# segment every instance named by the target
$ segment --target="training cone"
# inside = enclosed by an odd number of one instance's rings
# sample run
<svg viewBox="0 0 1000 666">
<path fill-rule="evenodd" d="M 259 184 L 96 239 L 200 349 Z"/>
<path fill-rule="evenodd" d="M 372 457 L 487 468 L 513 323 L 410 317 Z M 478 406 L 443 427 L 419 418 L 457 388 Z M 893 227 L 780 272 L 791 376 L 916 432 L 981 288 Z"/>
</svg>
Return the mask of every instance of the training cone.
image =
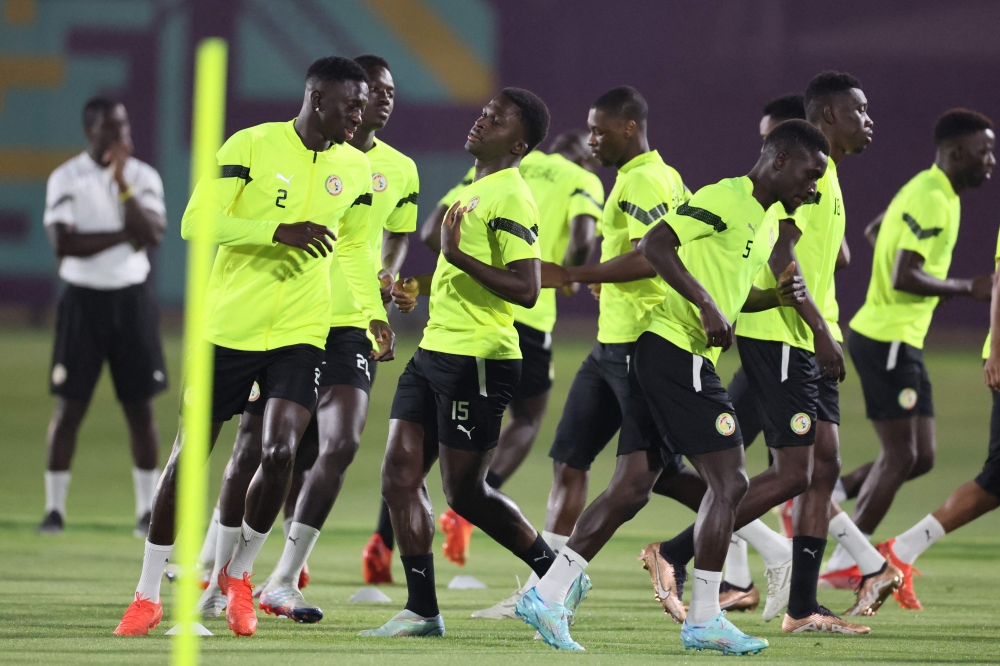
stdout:
<svg viewBox="0 0 1000 666">
<path fill-rule="evenodd" d="M 214 636 L 205 626 L 195 621 L 191 626 L 195 635 L 200 636 Z M 178 624 L 167 631 L 165 635 L 176 635 L 181 633 L 182 629 L 182 624 Z"/>
<path fill-rule="evenodd" d="M 365 587 L 360 589 L 348 599 L 352 602 L 378 602 L 383 603 L 392 601 L 391 598 L 378 589 L 373 587 Z"/>
<path fill-rule="evenodd" d="M 448 583 L 448 589 L 486 589 L 487 585 L 472 576 L 466 575 L 457 575 Z"/>
</svg>

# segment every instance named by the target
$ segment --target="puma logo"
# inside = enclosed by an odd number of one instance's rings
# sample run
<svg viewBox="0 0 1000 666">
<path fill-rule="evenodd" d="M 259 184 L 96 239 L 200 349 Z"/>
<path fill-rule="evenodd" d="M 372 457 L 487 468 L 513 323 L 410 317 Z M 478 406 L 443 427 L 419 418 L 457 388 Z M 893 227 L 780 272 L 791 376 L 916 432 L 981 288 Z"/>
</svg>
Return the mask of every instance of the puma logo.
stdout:
<svg viewBox="0 0 1000 666">
<path fill-rule="evenodd" d="M 700 577 L 698 577 L 696 575 L 695 579 L 703 582 L 706 584 L 710 583 L 709 582 L 708 580 Z"/>
<path fill-rule="evenodd" d="M 756 234 L 755 228 L 754 228 L 752 224 L 748 223 L 747 224 L 748 228 L 750 229 L 752 233 Z"/>
<path fill-rule="evenodd" d="M 297 545 L 297 541 L 301 538 L 294 538 L 290 536 L 287 539 L 293 543 L 293 545 Z"/>
<path fill-rule="evenodd" d="M 411 571 L 420 575 L 426 578 L 426 568 L 422 570 L 418 570 L 412 567 L 411 566 Z"/>
<path fill-rule="evenodd" d="M 926 538 L 928 542 L 932 541 L 932 537 L 929 530 L 925 529 Z"/>
<path fill-rule="evenodd" d="M 810 554 L 814 559 L 817 555 L 818 551 L 818 549 L 814 550 L 810 550 L 806 548 L 803 548 L 803 552 Z"/>
<path fill-rule="evenodd" d="M 534 563 L 544 559 L 549 559 L 547 553 L 543 553 L 541 556 L 533 559 Z"/>
<path fill-rule="evenodd" d="M 249 544 L 250 538 L 245 537 L 241 532 L 241 534 L 240 536 L 246 546 L 250 545 Z"/>
<path fill-rule="evenodd" d="M 845 529 L 845 531 L 837 535 L 836 536 L 837 539 L 840 539 L 846 536 L 847 535 L 847 531 Z"/>
<path fill-rule="evenodd" d="M 288 185 L 290 185 L 290 181 L 294 178 L 294 174 L 286 178 L 282 174 L 278 173 L 277 172 L 276 177 L 276 178 L 281 180 L 283 181 Z"/>
<path fill-rule="evenodd" d="M 474 427 L 471 429 L 467 430 L 463 425 L 459 424 L 458 426 L 457 424 L 457 429 L 467 435 L 470 441 L 471 441 L 471 437 L 472 431 L 476 428 Z"/>
<path fill-rule="evenodd" d="M 570 566 L 571 565 L 575 562 L 575 560 L 572 560 L 568 555 L 564 554 L 562 554 L 565 558 Z"/>
</svg>

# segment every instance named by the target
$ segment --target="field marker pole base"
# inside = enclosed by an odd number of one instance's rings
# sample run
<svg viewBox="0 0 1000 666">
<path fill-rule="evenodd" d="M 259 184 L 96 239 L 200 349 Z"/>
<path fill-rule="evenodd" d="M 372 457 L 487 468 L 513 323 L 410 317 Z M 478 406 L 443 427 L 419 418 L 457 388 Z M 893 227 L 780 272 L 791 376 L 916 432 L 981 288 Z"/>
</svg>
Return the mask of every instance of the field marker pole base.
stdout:
<svg viewBox="0 0 1000 666">
<path fill-rule="evenodd" d="M 191 632 L 193 635 L 202 636 L 211 636 L 215 635 L 199 622 L 193 622 L 190 626 Z M 167 631 L 165 635 L 171 636 L 181 634 L 183 627 L 182 623 L 179 623 Z"/>
</svg>

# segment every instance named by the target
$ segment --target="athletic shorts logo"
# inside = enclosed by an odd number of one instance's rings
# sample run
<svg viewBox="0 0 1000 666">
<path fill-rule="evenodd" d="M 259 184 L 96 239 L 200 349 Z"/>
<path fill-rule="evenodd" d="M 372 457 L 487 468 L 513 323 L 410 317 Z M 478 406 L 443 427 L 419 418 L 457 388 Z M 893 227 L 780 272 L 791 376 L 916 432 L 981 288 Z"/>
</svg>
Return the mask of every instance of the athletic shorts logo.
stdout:
<svg viewBox="0 0 1000 666">
<path fill-rule="evenodd" d="M 332 175 L 327 178 L 325 186 L 329 194 L 333 196 L 339 195 L 343 190 L 343 185 L 341 180 L 337 175 Z"/>
<path fill-rule="evenodd" d="M 467 211 L 472 211 L 477 207 L 480 200 L 478 196 L 474 196 L 468 203 L 466 207 Z"/>
<path fill-rule="evenodd" d="M 374 173 L 372 177 L 372 187 L 375 192 L 383 192 L 387 187 L 387 179 L 383 174 L 379 173 Z"/>
<path fill-rule="evenodd" d="M 260 390 L 258 382 L 254 380 L 248 399 L 249 402 L 254 402 L 258 400 L 260 396 Z"/>
<path fill-rule="evenodd" d="M 918 399 L 918 394 L 913 388 L 905 388 L 898 394 L 898 402 L 901 407 L 906 410 L 911 410 L 916 406 Z"/>
<path fill-rule="evenodd" d="M 736 426 L 736 422 L 732 415 L 728 413 L 723 413 L 718 416 L 715 426 L 718 432 L 724 436 L 730 436 L 735 432 Z"/>
<path fill-rule="evenodd" d="M 51 381 L 54 386 L 60 386 L 65 382 L 68 376 L 68 372 L 66 366 L 60 363 L 56 363 L 53 368 L 51 375 Z"/>
<path fill-rule="evenodd" d="M 804 435 L 810 431 L 812 423 L 810 416 L 804 413 L 798 413 L 792 417 L 790 425 L 793 432 L 798 435 Z"/>
<path fill-rule="evenodd" d="M 159 383 L 163 383 L 166 378 L 164 372 L 160 370 L 155 370 L 152 375 L 154 381 Z"/>
</svg>

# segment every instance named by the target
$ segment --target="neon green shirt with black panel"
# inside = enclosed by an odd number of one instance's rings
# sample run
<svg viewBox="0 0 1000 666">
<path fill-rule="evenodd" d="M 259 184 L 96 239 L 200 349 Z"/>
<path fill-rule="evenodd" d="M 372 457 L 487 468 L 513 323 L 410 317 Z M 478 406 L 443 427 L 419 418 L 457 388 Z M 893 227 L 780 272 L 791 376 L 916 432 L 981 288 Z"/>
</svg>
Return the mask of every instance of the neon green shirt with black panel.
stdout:
<svg viewBox="0 0 1000 666">
<path fill-rule="evenodd" d="M 991 333 L 989 331 L 983 348 L 982 357 L 985 360 L 989 358 L 991 338 Z M 994 266 L 1000 261 L 1000 235 L 998 235 L 997 247 L 996 247 L 994 259 Z"/>
<path fill-rule="evenodd" d="M 686 268 L 706 289 L 728 321 L 734 322 L 746 301 L 758 273 L 769 270 L 767 263 L 774 243 L 781 204 L 777 203 L 765 210 L 752 195 L 753 184 L 748 176 L 726 179 L 698 190 L 691 198 L 663 218 L 680 240 L 678 255 Z M 716 362 L 722 351 L 720 347 L 708 347 L 698 308 L 674 289 L 667 287 L 663 299 L 652 311 L 648 330 L 662 337 L 682 349 Z"/>
<path fill-rule="evenodd" d="M 845 230 L 845 217 L 841 190 L 836 165 L 830 159 L 825 174 L 818 180 L 816 194 L 799 206 L 791 217 L 802 235 L 794 247 L 798 267 L 820 313 L 826 316 L 830 310 L 827 301 L 831 294 L 834 273 Z M 737 331 L 739 336 L 763 340 L 780 342 L 812 352 L 814 351 L 813 332 L 793 307 L 779 307 L 760 312 L 740 314 Z M 776 287 L 776 279 L 771 269 L 760 272 L 754 284 L 762 290 Z M 778 217 L 787 219 L 787 213 Z"/>
<path fill-rule="evenodd" d="M 182 220 L 182 236 L 189 240 L 196 224 L 209 223 L 212 240 L 219 246 L 206 294 L 207 313 L 206 339 L 219 346 L 246 351 L 264 351 L 295 344 L 308 344 L 324 349 L 331 318 L 330 266 L 334 256 L 312 257 L 303 250 L 275 243 L 273 237 L 279 224 L 309 221 L 329 227 L 337 236 L 335 243 L 349 289 L 364 309 L 366 318 L 385 320 L 367 234 L 372 201 L 370 165 L 362 153 L 347 144 L 335 144 L 322 153 L 306 149 L 291 122 L 258 125 L 235 133 L 216 154 L 221 177 L 204 179 L 197 184 Z"/>
<path fill-rule="evenodd" d="M 658 152 L 654 150 L 638 155 L 619 169 L 615 184 L 605 203 L 601 221 L 603 237 L 601 248 L 601 263 L 605 262 L 632 251 L 632 241 L 641 238 L 662 218 L 689 198 L 690 194 L 677 171 L 664 163 Z M 649 326 L 651 309 L 663 302 L 666 285 L 658 276 L 622 283 L 606 283 L 601 286 L 598 341 L 607 344 L 634 342 Z"/>
<path fill-rule="evenodd" d="M 849 324 L 852 329 L 871 339 L 883 342 L 900 341 L 921 349 L 940 297 L 919 295 L 896 289 L 893 285 L 892 274 L 899 250 L 913 251 L 924 258 L 923 271 L 938 279 L 946 280 L 959 230 L 960 216 L 960 200 L 944 172 L 935 165 L 918 174 L 905 185 L 892 200 L 884 216 L 875 245 L 872 273 L 865 303 Z"/>
<path fill-rule="evenodd" d="M 383 230 L 406 233 L 416 230 L 419 184 L 416 166 L 412 159 L 377 139 L 371 150 L 364 154 L 368 160 L 372 171 L 371 181 L 373 196 L 367 237 L 373 257 L 373 276 L 377 276 L 382 267 L 381 255 L 383 242 Z M 370 321 L 349 287 L 338 257 L 337 246 L 331 267 L 331 289 L 333 301 L 331 327 L 341 327 L 346 326 L 367 329 Z"/>
<path fill-rule="evenodd" d="M 528 185 L 539 212 L 539 244 L 542 261 L 562 264 L 569 241 L 571 222 L 577 215 L 589 215 L 597 219 L 601 218 L 603 202 L 603 187 L 598 177 L 559 154 L 546 154 L 536 150 L 530 153 L 522 159 L 519 168 L 522 177 Z M 529 309 L 512 304 L 515 321 L 547 333 L 552 332 L 557 316 L 556 289 L 546 288 L 541 290 L 538 300 L 533 308 Z"/>
<path fill-rule="evenodd" d="M 438 202 L 438 206 L 444 206 L 448 208 L 458 199 L 458 195 L 466 187 L 474 182 L 475 178 L 475 168 L 473 165 L 458 184 L 448 191 Z"/>
<path fill-rule="evenodd" d="M 510 303 L 486 289 L 467 274 L 448 262 L 442 253 L 438 259 L 432 282 L 429 304 L 429 320 L 419 346 L 427 350 L 494 360 L 520 359 L 519 338 L 513 323 L 513 313 Z M 481 178 L 461 190 L 456 197 L 467 210 L 461 221 L 459 246 L 462 251 L 485 263 L 503 269 L 514 261 L 540 258 L 538 235 L 538 210 L 527 185 L 516 168 L 507 168 Z"/>
</svg>

